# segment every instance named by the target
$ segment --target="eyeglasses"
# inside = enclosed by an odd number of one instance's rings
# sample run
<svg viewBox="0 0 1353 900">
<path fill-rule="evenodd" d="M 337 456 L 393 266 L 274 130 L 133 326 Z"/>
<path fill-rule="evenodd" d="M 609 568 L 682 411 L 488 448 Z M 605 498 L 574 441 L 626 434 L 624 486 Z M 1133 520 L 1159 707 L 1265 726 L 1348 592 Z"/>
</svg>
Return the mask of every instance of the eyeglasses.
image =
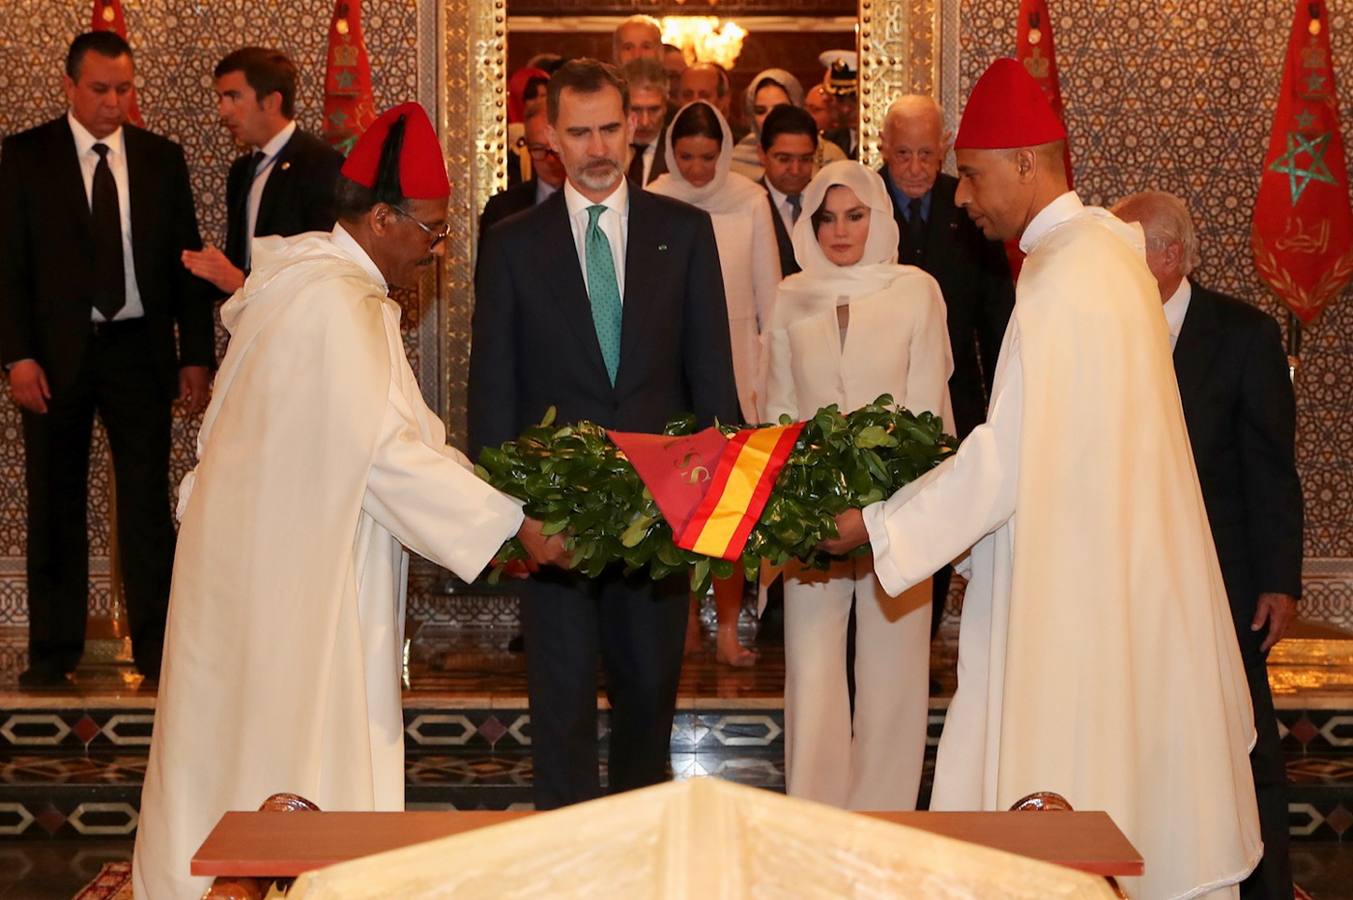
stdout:
<svg viewBox="0 0 1353 900">
<path fill-rule="evenodd" d="M 552 148 L 547 145 L 529 143 L 523 140 L 519 144 L 519 146 L 524 146 L 533 160 L 542 161 L 550 157 L 557 157 L 557 153 Z"/>
<path fill-rule="evenodd" d="M 389 207 L 394 213 L 407 219 L 413 223 L 428 236 L 432 239 L 429 249 L 434 248 L 448 238 L 452 225 L 448 223 L 439 229 L 434 229 L 398 206 L 390 205 Z"/>
</svg>

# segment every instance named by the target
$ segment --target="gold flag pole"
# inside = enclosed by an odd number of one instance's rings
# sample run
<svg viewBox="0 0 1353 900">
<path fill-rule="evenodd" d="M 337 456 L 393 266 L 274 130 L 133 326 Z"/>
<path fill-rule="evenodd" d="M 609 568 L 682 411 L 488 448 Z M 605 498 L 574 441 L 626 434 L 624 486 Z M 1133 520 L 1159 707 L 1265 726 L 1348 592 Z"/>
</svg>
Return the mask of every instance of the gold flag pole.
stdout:
<svg viewBox="0 0 1353 900">
<path fill-rule="evenodd" d="M 119 535 L 117 525 L 117 487 L 110 453 L 105 460 L 108 472 L 109 496 L 108 518 L 109 536 L 109 602 L 107 610 L 91 611 L 87 617 L 85 651 L 78 669 L 78 676 L 81 680 L 105 682 L 110 680 L 129 684 L 138 677 L 132 666 L 132 651 L 126 617 L 119 548 Z"/>
</svg>

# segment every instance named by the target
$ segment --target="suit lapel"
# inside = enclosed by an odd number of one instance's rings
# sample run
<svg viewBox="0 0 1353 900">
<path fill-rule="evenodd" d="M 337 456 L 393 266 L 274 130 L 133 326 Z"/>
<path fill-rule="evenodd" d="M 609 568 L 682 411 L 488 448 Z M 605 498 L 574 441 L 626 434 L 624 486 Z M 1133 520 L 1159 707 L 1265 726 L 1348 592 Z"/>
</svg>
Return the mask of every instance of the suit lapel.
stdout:
<svg viewBox="0 0 1353 900">
<path fill-rule="evenodd" d="M 155 179 L 150 160 L 147 159 L 140 130 L 130 126 L 124 126 L 124 145 L 127 157 L 127 162 L 133 262 L 137 270 L 143 272 L 151 271 L 150 261 L 142 259 L 142 255 L 149 247 L 149 240 L 146 231 L 155 199 L 151 190 Z"/>
<path fill-rule="evenodd" d="M 782 276 L 786 276 L 796 269 L 797 264 L 790 236 L 763 175 L 758 183 L 766 192 L 766 198 L 771 214 L 771 218 L 776 237 L 777 247 L 779 254 Z"/>
<path fill-rule="evenodd" d="M 260 227 L 266 227 L 265 234 L 275 231 L 271 226 L 272 214 L 281 197 L 286 193 L 291 180 L 291 170 L 298 143 L 296 139 L 298 132 L 293 132 L 292 136 L 280 150 L 274 160 L 263 189 L 255 222 L 254 236 L 258 234 Z"/>
<path fill-rule="evenodd" d="M 647 298 L 654 297 L 665 259 L 666 245 L 661 243 L 657 224 L 658 216 L 650 209 L 651 198 L 641 190 L 634 190 L 632 184 L 629 196 L 628 232 L 626 240 L 625 283 L 623 294 L 622 330 L 620 364 L 617 374 L 617 385 L 627 372 L 627 363 L 644 343 L 643 334 L 650 306 Z"/>
<path fill-rule="evenodd" d="M 541 272 L 553 273 L 547 280 L 559 302 L 563 317 L 573 329 L 590 362 L 603 380 L 609 381 L 592 315 L 591 303 L 587 291 L 574 240 L 563 189 L 562 188 L 541 204 L 541 225 L 539 245 L 543 256 Z M 622 318 L 622 348 L 624 326 Z"/>
<path fill-rule="evenodd" d="M 77 231 L 87 242 L 92 240 L 91 210 L 75 145 L 74 136 L 64 115 L 53 130 L 53 138 L 51 150 L 54 168 L 55 189 L 58 205 L 67 207 L 70 221 L 76 223 Z"/>
<path fill-rule="evenodd" d="M 931 192 L 930 220 L 927 224 L 925 258 L 927 262 L 940 259 L 952 248 L 959 226 L 958 216 L 963 214 L 954 203 L 954 193 L 942 175 L 936 180 Z"/>
<path fill-rule="evenodd" d="M 1211 368 L 1218 349 L 1218 343 L 1214 338 L 1217 327 L 1214 308 L 1206 291 L 1194 285 L 1192 289 L 1192 297 L 1173 352 L 1173 359 L 1178 385 L 1184 404 L 1188 406 L 1192 398 L 1196 396 Z"/>
</svg>

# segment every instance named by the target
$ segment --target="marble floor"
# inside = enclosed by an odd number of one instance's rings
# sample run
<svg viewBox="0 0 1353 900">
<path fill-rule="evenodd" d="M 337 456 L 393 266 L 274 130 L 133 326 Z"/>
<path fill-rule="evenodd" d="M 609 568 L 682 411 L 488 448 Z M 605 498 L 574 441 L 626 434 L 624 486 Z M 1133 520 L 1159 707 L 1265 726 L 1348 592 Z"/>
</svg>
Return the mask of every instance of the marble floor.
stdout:
<svg viewBox="0 0 1353 900">
<path fill-rule="evenodd" d="M 0 900 L 68 897 L 106 862 L 128 858 L 135 830 L 156 690 L 124 667 L 107 661 L 84 668 L 58 690 L 20 691 L 15 678 L 26 662 L 22 631 L 0 632 Z M 410 632 L 405 698 L 407 803 L 412 809 L 529 807 L 531 775 L 524 655 L 508 651 L 509 631 L 470 631 L 429 624 Z M 1353 640 L 1347 635 L 1303 624 L 1273 652 L 1269 667 L 1287 759 L 1294 868 L 1298 882 L 1318 898 L 1353 898 Z M 688 658 L 682 677 L 670 759 L 674 778 L 710 775 L 783 791 L 783 645 L 773 639 L 760 642 L 757 666 L 740 670 L 716 663 L 709 635 L 701 651 Z M 921 800 L 926 803 L 934 749 L 955 682 L 956 631 L 947 624 L 934 646 L 927 768 Z M 609 731 L 605 697 L 599 696 L 599 739 Z"/>
</svg>

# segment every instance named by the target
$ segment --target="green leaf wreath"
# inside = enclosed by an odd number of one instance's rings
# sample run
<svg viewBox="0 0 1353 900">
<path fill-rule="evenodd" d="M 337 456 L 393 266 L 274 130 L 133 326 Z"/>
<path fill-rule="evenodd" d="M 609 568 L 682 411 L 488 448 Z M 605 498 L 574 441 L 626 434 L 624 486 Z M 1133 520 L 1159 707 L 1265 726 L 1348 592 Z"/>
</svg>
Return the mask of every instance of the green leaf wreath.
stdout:
<svg viewBox="0 0 1353 900">
<path fill-rule="evenodd" d="M 672 531 L 636 471 L 599 425 L 587 421 L 556 427 L 552 408 L 543 421 L 512 441 L 482 451 L 475 471 L 495 488 L 524 501 L 527 514 L 544 522 L 545 534 L 564 533 L 575 570 L 594 578 L 610 565 L 620 564 L 628 574 L 646 569 L 654 581 L 687 571 L 692 591 L 703 594 L 712 579 L 733 575 L 735 563 L 682 550 L 673 543 Z M 763 560 L 777 566 L 795 558 L 810 568 L 826 568 L 831 558 L 818 549 L 819 541 L 837 536 L 834 517 L 845 510 L 878 502 L 936 465 L 955 450 L 956 440 L 944 432 L 941 419 L 928 412 L 917 415 L 897 406 L 888 394 L 846 415 L 834 405 L 819 410 L 805 426 L 744 549 L 740 564 L 751 579 Z M 516 538 L 504 544 L 491 579 L 496 580 L 504 564 L 527 556 Z M 670 422 L 663 433 L 676 436 L 694 433 L 695 419 L 688 415 Z M 719 426 L 727 437 L 737 433 L 739 427 Z"/>
</svg>

